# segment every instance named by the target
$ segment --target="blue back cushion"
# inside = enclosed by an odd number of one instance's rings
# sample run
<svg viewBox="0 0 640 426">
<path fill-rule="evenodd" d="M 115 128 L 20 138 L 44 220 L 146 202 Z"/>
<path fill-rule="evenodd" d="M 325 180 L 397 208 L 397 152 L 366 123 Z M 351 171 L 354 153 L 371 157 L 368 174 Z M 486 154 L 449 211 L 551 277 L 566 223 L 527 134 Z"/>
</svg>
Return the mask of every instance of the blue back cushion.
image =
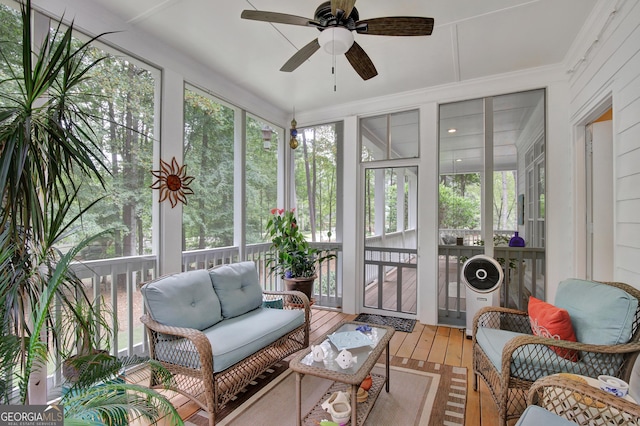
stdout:
<svg viewBox="0 0 640 426">
<path fill-rule="evenodd" d="M 186 272 L 165 276 L 144 285 L 141 289 L 148 311 L 157 322 L 171 326 L 192 328 L 203 330 L 215 324 L 223 319 L 220 302 L 212 286 L 208 270 L 194 270 Z"/>
<path fill-rule="evenodd" d="M 220 266 L 210 270 L 211 281 L 221 304 L 222 314 L 224 318 L 231 318 L 241 315 L 259 307 L 262 305 L 262 289 L 260 285 L 255 263 L 251 261 L 247 261 Z"/>
<path fill-rule="evenodd" d="M 566 309 L 569 313 L 578 342 L 602 345 L 611 345 L 629 342 L 632 332 L 633 322 L 639 301 L 623 290 L 606 284 L 591 281 L 576 279 L 568 279 L 560 282 L 555 299 L 555 306 Z"/>
</svg>

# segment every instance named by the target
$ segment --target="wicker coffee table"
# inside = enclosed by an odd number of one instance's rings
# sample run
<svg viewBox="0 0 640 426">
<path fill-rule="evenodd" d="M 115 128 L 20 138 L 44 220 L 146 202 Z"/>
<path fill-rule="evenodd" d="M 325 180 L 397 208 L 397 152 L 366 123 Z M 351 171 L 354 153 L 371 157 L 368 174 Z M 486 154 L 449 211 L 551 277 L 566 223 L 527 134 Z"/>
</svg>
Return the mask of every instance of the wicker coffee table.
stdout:
<svg viewBox="0 0 640 426">
<path fill-rule="evenodd" d="M 299 352 L 292 360 L 289 366 L 296 374 L 296 388 L 297 422 L 298 426 L 302 425 L 301 398 L 302 377 L 307 374 L 351 385 L 351 426 L 357 426 L 357 393 L 359 386 L 371 371 L 381 354 L 386 348 L 385 390 L 389 393 L 389 342 L 395 331 L 393 327 L 382 326 L 357 322 L 343 322 L 332 328 L 322 339 L 314 343 L 322 346 L 325 355 L 323 361 L 315 362 L 310 347 Z M 363 334 L 371 340 L 371 344 L 347 349 L 358 361 L 346 369 L 342 369 L 335 360 L 340 351 L 328 337 L 334 333 L 349 332 L 361 333 L 355 329 L 360 326 L 370 326 L 371 330 Z M 371 406 L 372 401 L 368 401 Z"/>
</svg>

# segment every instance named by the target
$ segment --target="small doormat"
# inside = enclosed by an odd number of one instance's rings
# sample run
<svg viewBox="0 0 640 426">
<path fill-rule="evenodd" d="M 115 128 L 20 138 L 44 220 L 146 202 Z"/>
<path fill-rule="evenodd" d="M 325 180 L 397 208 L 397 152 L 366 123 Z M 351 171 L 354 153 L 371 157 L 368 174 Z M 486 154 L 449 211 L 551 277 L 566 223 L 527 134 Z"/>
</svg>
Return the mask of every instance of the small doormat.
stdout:
<svg viewBox="0 0 640 426">
<path fill-rule="evenodd" d="M 413 331 L 416 321 L 417 320 L 412 319 L 408 319 L 389 316 L 385 316 L 374 314 L 363 314 L 365 313 L 359 315 L 353 320 L 359 322 L 364 322 L 373 324 L 390 326 L 394 327 L 396 331 L 399 331 L 411 333 Z"/>
</svg>

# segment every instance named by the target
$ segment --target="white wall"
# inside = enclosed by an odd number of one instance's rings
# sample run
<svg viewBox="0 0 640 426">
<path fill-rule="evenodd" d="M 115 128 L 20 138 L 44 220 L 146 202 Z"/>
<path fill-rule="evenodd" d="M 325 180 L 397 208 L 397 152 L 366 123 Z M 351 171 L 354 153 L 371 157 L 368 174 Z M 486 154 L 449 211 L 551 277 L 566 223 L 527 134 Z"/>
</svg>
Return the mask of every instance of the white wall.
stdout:
<svg viewBox="0 0 640 426">
<path fill-rule="evenodd" d="M 582 127 L 604 100 L 611 99 L 613 112 L 614 170 L 614 184 L 613 191 L 614 203 L 611 207 L 614 211 L 614 270 L 612 279 L 628 283 L 640 288 L 640 94 L 640 2 L 632 0 L 614 2 L 602 1 L 598 3 L 594 21 L 587 25 L 580 44 L 575 47 L 570 64 L 575 69 L 570 77 L 569 96 L 570 123 L 573 127 L 574 139 L 579 150 Z M 583 214 L 582 206 L 578 206 L 577 215 Z M 575 252 L 584 251 L 584 247 L 576 247 Z"/>
</svg>

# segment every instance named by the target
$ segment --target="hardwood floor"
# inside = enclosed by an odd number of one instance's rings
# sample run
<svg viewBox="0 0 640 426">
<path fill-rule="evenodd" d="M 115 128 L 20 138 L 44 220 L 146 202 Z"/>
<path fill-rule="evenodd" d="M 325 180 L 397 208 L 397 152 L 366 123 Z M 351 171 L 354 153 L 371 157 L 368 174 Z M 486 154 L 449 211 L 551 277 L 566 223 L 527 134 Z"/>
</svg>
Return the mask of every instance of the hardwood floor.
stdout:
<svg viewBox="0 0 640 426">
<path fill-rule="evenodd" d="M 471 340 L 465 338 L 464 330 L 448 327 L 424 325 L 417 323 L 412 333 L 396 332 L 390 343 L 390 349 L 391 355 L 455 366 L 466 366 L 468 373 L 467 388 L 467 399 L 465 417 L 465 426 L 489 426 L 497 424 L 497 412 L 496 407 L 482 381 L 478 392 L 473 390 L 473 382 L 471 344 Z M 350 315 L 328 310 L 312 309 L 311 341 L 318 339 L 332 327 L 341 321 L 354 319 L 356 315 Z M 197 410 L 197 406 L 180 396 L 174 396 L 172 400 L 182 418 L 187 418 Z"/>
</svg>

